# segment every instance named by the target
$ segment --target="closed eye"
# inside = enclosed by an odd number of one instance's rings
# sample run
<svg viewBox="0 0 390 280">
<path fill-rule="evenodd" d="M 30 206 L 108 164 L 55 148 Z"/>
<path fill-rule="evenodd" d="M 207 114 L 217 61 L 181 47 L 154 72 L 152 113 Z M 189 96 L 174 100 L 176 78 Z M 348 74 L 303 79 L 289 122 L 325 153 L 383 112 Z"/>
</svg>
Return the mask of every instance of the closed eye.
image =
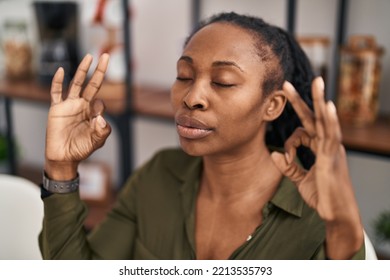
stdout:
<svg viewBox="0 0 390 280">
<path fill-rule="evenodd" d="M 187 81 L 191 81 L 192 79 L 191 78 L 181 77 L 176 77 L 176 80 L 179 81 L 183 81 L 183 82 Z"/>
<path fill-rule="evenodd" d="M 213 84 L 219 87 L 225 88 L 229 88 L 235 86 L 235 84 L 230 84 L 215 82 L 213 82 Z"/>
</svg>

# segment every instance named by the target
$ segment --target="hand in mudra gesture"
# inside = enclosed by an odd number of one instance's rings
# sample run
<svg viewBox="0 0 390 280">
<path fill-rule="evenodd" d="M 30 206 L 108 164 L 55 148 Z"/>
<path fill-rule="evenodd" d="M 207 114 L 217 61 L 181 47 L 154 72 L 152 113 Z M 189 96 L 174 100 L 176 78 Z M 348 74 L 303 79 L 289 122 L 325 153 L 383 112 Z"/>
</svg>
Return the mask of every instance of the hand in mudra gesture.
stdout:
<svg viewBox="0 0 390 280">
<path fill-rule="evenodd" d="M 301 120 L 303 127 L 297 129 L 285 143 L 285 154 L 273 153 L 272 157 L 276 165 L 283 174 L 291 179 L 296 185 L 302 197 L 309 206 L 315 209 L 326 224 L 326 242 L 328 257 L 335 258 L 348 258 L 359 249 L 363 241 L 363 231 L 358 208 L 348 170 L 346 153 L 342 143 L 341 130 L 334 103 L 324 101 L 324 84 L 322 78 L 316 78 L 312 84 L 312 89 L 314 112 L 309 108 L 289 82 L 285 82 L 283 89 L 288 100 Z M 314 165 L 308 170 L 304 169 L 294 161 L 296 150 L 301 145 L 308 147 L 317 155 Z"/>
<path fill-rule="evenodd" d="M 74 178 L 77 172 L 78 163 L 86 158 L 103 145 L 111 130 L 109 125 L 102 116 L 104 109 L 103 103 L 99 100 L 94 99 L 104 79 L 104 75 L 107 69 L 109 57 L 107 54 L 103 54 L 100 58 L 95 71 L 83 90 L 85 80 L 92 61 L 92 55 L 86 55 L 80 64 L 70 85 L 68 93 L 66 97 L 63 96 L 62 91 L 64 76 L 64 70 L 60 67 L 53 77 L 50 94 L 51 94 L 51 104 L 48 116 L 47 130 L 46 135 L 46 157 L 45 170 L 52 179 L 64 180 Z"/>
</svg>

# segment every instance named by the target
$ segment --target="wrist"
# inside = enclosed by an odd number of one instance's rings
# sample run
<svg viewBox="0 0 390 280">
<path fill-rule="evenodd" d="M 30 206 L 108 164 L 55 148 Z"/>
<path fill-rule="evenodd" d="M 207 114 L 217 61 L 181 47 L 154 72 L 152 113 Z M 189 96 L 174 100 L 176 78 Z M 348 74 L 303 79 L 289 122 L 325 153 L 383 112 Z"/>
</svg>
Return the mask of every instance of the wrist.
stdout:
<svg viewBox="0 0 390 280">
<path fill-rule="evenodd" d="M 47 160 L 46 161 L 44 166 L 44 170 L 47 177 L 52 180 L 63 181 L 69 181 L 77 177 L 78 175 L 77 171 L 78 167 L 78 162 L 58 162 Z"/>
<path fill-rule="evenodd" d="M 362 247 L 364 240 L 364 236 L 362 224 L 357 222 L 358 223 L 338 223 L 340 224 L 332 223 L 326 223 L 326 246 L 327 256 L 332 259 L 349 259 Z"/>
</svg>

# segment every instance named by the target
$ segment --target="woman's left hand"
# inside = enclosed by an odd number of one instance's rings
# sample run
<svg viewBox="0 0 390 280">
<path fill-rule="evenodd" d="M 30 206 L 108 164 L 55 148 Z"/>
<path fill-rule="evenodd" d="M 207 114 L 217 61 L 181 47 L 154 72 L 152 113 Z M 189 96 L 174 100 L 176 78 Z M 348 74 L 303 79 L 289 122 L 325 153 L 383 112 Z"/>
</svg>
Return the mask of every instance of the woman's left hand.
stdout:
<svg viewBox="0 0 390 280">
<path fill-rule="evenodd" d="M 347 165 L 346 152 L 342 144 L 341 130 L 337 115 L 335 105 L 330 101 L 325 103 L 324 94 L 324 81 L 319 77 L 312 82 L 312 91 L 314 107 L 314 113 L 300 97 L 291 83 L 285 82 L 283 88 L 286 97 L 292 105 L 302 123 L 303 127 L 297 129 L 285 143 L 285 154 L 274 152 L 272 157 L 278 169 L 295 183 L 302 197 L 309 206 L 315 209 L 326 224 L 326 252 L 328 257 L 334 259 L 346 259 L 352 257 L 361 247 L 363 243 L 363 229 Z M 294 159 L 297 148 L 302 145 L 307 146 L 312 150 L 316 157 L 314 165 L 308 170 L 303 169 Z"/>
</svg>

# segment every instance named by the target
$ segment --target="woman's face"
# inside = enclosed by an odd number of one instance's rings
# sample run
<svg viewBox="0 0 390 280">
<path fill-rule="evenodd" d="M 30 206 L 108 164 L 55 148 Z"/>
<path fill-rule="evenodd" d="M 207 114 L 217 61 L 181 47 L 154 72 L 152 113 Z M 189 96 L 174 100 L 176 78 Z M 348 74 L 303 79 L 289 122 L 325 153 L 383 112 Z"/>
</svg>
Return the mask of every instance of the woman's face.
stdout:
<svg viewBox="0 0 390 280">
<path fill-rule="evenodd" d="M 201 156 L 242 152 L 254 145 L 260 146 L 264 139 L 265 124 L 263 116 L 264 112 L 262 86 L 265 68 L 257 54 L 251 34 L 243 29 L 227 23 L 213 23 L 201 29 L 190 40 L 177 63 L 177 79 L 174 83 L 171 90 L 171 99 L 175 115 L 175 119 L 181 145 L 184 151 L 191 155 Z"/>
</svg>

